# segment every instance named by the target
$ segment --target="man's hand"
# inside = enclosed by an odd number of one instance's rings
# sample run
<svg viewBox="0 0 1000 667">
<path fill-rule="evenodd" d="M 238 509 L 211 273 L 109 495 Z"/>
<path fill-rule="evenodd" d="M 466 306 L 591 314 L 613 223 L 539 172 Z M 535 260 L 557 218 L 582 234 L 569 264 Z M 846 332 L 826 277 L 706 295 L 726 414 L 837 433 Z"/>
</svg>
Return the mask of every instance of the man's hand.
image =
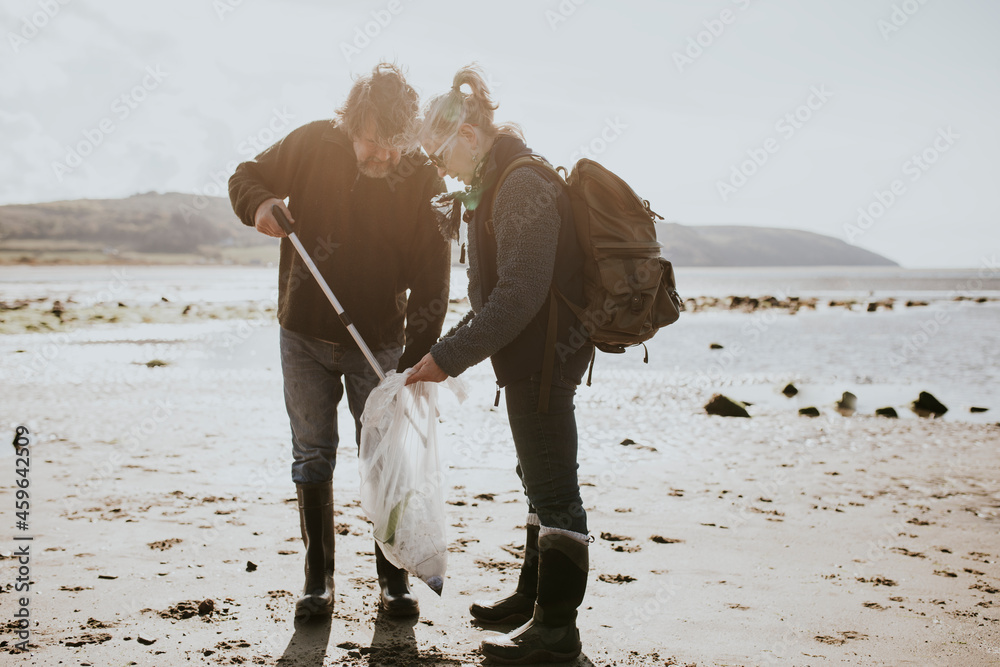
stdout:
<svg viewBox="0 0 1000 667">
<path fill-rule="evenodd" d="M 271 198 L 262 203 L 255 212 L 255 228 L 261 233 L 273 237 L 285 237 L 286 235 L 272 213 L 271 208 L 274 205 L 278 205 L 283 211 L 290 223 L 294 224 L 294 220 L 291 215 L 283 200 L 275 198 Z"/>
<path fill-rule="evenodd" d="M 413 368 L 413 373 L 407 377 L 405 385 L 409 385 L 418 382 L 426 381 L 429 382 L 441 382 L 449 377 L 438 365 L 430 353 L 427 353 Z"/>
</svg>

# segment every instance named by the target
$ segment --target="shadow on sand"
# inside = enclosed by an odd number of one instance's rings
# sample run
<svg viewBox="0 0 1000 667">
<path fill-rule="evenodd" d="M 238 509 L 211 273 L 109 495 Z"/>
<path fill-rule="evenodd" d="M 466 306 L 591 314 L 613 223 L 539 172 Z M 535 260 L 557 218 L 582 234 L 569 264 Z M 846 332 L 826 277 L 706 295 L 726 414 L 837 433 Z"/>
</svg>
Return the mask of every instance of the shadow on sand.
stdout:
<svg viewBox="0 0 1000 667">
<path fill-rule="evenodd" d="M 325 658 L 331 630 L 332 620 L 331 616 L 321 616 L 295 622 L 295 630 L 278 663 L 282 665 L 301 667 L 322 667 Z"/>
</svg>

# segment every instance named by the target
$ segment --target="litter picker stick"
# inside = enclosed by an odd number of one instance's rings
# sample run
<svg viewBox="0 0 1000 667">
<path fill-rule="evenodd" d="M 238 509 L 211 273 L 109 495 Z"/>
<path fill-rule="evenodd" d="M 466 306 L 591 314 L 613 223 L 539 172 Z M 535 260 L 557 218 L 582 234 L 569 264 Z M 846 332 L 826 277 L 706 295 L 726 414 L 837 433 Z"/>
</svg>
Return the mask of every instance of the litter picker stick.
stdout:
<svg viewBox="0 0 1000 667">
<path fill-rule="evenodd" d="M 366 344 L 350 318 L 346 313 L 294 231 L 290 223 L 279 206 L 275 204 L 271 210 L 278 223 L 282 228 L 316 281 L 338 314 L 339 318 L 353 338 L 377 375 L 380 381 L 385 379 L 385 375 L 370 349 Z"/>
</svg>

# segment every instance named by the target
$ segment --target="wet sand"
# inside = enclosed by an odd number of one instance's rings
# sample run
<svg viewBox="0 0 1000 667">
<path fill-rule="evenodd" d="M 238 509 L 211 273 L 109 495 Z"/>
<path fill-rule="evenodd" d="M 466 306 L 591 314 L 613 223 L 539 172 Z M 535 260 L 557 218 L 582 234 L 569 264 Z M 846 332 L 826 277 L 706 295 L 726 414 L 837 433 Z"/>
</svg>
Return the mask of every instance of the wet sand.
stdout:
<svg viewBox="0 0 1000 667">
<path fill-rule="evenodd" d="M 492 370 L 484 363 L 463 376 L 472 393 L 461 409 L 445 398 L 439 430 L 448 467 L 449 569 L 442 598 L 415 582 L 423 613 L 411 623 L 379 617 L 370 529 L 359 508 L 356 452 L 346 408 L 335 485 L 339 530 L 336 610 L 329 622 L 296 626 L 291 620 L 303 567 L 273 322 L 172 324 L 143 342 L 142 325 L 110 327 L 62 340 L 55 334 L 11 335 L 0 339 L 4 385 L 3 418 L 9 437 L 21 422 L 37 435 L 31 450 L 31 655 L 11 655 L 17 665 L 479 665 L 478 643 L 491 631 L 472 625 L 466 609 L 474 599 L 509 591 L 516 580 L 525 511 L 503 411 L 493 407 Z M 778 392 L 786 380 L 809 386 L 809 377 L 739 374 L 708 384 L 672 371 L 676 358 L 708 348 L 704 329 L 726 331 L 700 312 L 686 329 L 662 333 L 650 347 L 651 366 L 641 364 L 641 353 L 599 359 L 593 387 L 580 389 L 581 479 L 593 540 L 588 594 L 579 619 L 585 652 L 576 665 L 1000 665 L 1000 427 L 988 422 L 839 415 L 827 405 L 816 419 L 798 417 L 793 403 L 760 403 L 749 420 L 706 416 L 702 407 L 713 393 Z M 0 482 L 5 583 L 0 602 L 8 619 L 16 605 L 12 582 L 14 456 L 6 450 Z M 0 650 L 10 651 L 15 641 L 9 619 Z"/>
</svg>

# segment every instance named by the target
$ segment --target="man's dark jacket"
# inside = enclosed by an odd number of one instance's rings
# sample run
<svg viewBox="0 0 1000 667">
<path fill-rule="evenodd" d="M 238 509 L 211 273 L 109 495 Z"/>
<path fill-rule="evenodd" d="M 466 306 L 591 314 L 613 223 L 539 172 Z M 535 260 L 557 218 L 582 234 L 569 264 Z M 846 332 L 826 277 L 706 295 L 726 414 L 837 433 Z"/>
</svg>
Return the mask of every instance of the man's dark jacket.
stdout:
<svg viewBox="0 0 1000 667">
<path fill-rule="evenodd" d="M 352 142 L 332 121 L 324 120 L 302 126 L 252 160 L 239 165 L 228 183 L 233 209 L 245 225 L 252 226 L 258 205 L 271 198 L 287 199 L 296 233 L 367 344 L 373 349 L 406 343 L 399 370 L 412 366 L 428 351 L 439 335 L 447 309 L 450 271 L 450 246 L 439 231 L 429 200 L 444 189 L 443 181 L 420 154 L 404 155 L 396 172 L 383 179 L 368 178 L 359 172 Z M 356 348 L 353 339 L 288 239 L 282 239 L 280 247 L 278 320 L 281 326 L 293 332 Z"/>
</svg>

